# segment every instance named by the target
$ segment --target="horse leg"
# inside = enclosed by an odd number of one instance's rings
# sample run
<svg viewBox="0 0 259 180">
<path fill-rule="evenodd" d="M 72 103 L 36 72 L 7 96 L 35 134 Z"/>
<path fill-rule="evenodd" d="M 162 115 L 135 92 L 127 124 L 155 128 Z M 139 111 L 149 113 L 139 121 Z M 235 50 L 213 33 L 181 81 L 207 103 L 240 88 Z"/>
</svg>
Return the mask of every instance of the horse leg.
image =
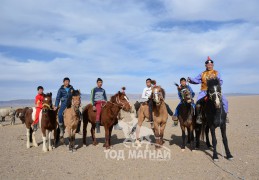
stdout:
<svg viewBox="0 0 259 180">
<path fill-rule="evenodd" d="M 232 160 L 233 158 L 233 157 L 230 152 L 228 145 L 228 142 L 226 134 L 226 124 L 223 124 L 220 128 L 221 130 L 222 138 L 225 149 L 226 154 L 226 158 L 229 160 Z"/>
<path fill-rule="evenodd" d="M 187 144 L 190 144 L 191 142 L 190 132 L 190 128 L 187 128 L 187 134 L 188 132 L 187 137 Z"/>
<path fill-rule="evenodd" d="M 73 129 L 75 130 L 72 130 L 72 146 L 73 152 L 77 151 L 76 147 L 75 146 L 75 137 L 77 129 Z"/>
<path fill-rule="evenodd" d="M 164 125 L 163 123 L 161 127 L 160 125 L 160 145 L 163 145 L 164 143 L 163 137 L 164 135 L 164 131 L 166 124 L 165 122 Z"/>
<path fill-rule="evenodd" d="M 106 147 L 106 149 L 110 149 L 109 143 L 109 139 L 110 133 L 109 129 L 106 125 L 105 128 L 105 142 L 104 147 Z"/>
<path fill-rule="evenodd" d="M 139 147 L 140 146 L 140 142 L 139 138 L 141 137 L 139 137 L 140 131 L 140 129 L 145 118 L 144 113 L 141 111 L 144 111 L 140 108 L 138 112 L 138 121 L 136 129 L 136 143 Z"/>
<path fill-rule="evenodd" d="M 54 148 L 56 148 L 57 142 L 57 132 L 56 128 L 54 128 L 53 133 L 54 138 L 53 139 L 53 144 L 54 142 L 53 147 Z"/>
<path fill-rule="evenodd" d="M 111 135 L 112 133 L 113 127 L 112 125 L 109 129 L 109 146 L 111 146 Z"/>
<path fill-rule="evenodd" d="M 92 124 L 91 129 L 91 134 L 94 147 L 95 146 L 98 144 L 96 140 L 95 131 L 95 124 Z"/>
<path fill-rule="evenodd" d="M 68 135 L 69 145 L 69 152 L 73 152 L 72 143 L 71 130 L 68 126 L 67 128 Z"/>
<path fill-rule="evenodd" d="M 48 130 L 48 147 L 49 151 L 52 151 L 52 144 L 51 137 L 52 131 L 50 130 Z"/>
<path fill-rule="evenodd" d="M 197 125 L 196 123 L 195 130 L 196 146 L 196 149 L 199 149 L 200 145 L 200 139 L 201 129 L 201 125 Z"/>
<path fill-rule="evenodd" d="M 35 131 L 32 131 L 32 143 L 34 147 L 38 147 L 38 145 L 36 141 L 35 135 Z"/>
<path fill-rule="evenodd" d="M 83 143 L 86 147 L 86 144 L 87 146 L 86 141 L 87 129 L 88 121 L 84 120 L 83 121 Z"/>
<path fill-rule="evenodd" d="M 209 136 L 209 127 L 210 126 L 206 125 L 205 132 L 206 140 L 206 144 L 208 148 L 211 148 L 212 147 L 210 143 Z"/>
<path fill-rule="evenodd" d="M 194 137 L 193 128 L 192 124 L 189 131 L 190 135 L 190 149 L 193 150 L 194 148 Z"/>
<path fill-rule="evenodd" d="M 42 149 L 45 153 L 46 152 L 48 151 L 46 143 L 47 139 L 46 136 L 47 132 L 46 134 L 46 129 L 43 129 L 42 127 L 42 135 L 43 145 Z"/>
<path fill-rule="evenodd" d="M 160 140 L 159 127 L 157 123 L 155 121 L 154 124 L 154 133 L 156 142 L 154 143 L 156 143 L 155 148 L 156 146 L 156 149 L 160 148 Z"/>
<path fill-rule="evenodd" d="M 216 148 L 217 142 L 215 131 L 215 127 L 213 126 L 211 126 L 210 129 L 212 138 L 213 150 L 213 159 L 214 161 L 218 161 L 218 157 Z"/>
<path fill-rule="evenodd" d="M 26 132 L 27 140 L 26 147 L 29 148 L 30 148 L 30 129 L 28 128 L 26 128 Z"/>
<path fill-rule="evenodd" d="M 184 150 L 185 148 L 185 138 L 186 140 L 185 127 L 183 126 L 181 126 L 182 134 L 182 144 L 181 149 Z"/>
</svg>

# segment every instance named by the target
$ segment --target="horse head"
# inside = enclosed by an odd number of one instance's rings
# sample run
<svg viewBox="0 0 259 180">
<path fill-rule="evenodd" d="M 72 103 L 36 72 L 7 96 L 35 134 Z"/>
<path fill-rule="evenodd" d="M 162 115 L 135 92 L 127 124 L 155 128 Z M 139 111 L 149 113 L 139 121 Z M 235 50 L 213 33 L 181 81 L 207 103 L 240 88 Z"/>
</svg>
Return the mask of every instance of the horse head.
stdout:
<svg viewBox="0 0 259 180">
<path fill-rule="evenodd" d="M 156 105 L 160 105 L 163 100 L 164 100 L 165 96 L 165 92 L 163 88 L 160 87 L 162 86 L 155 86 L 152 88 L 152 92 L 151 97 L 156 104 Z"/>
<path fill-rule="evenodd" d="M 219 109 L 221 107 L 222 101 L 221 87 L 220 82 L 218 78 L 213 78 L 211 79 L 207 79 L 207 86 L 208 84 L 207 94 L 209 98 L 212 102 L 214 102 L 216 108 Z"/>
<path fill-rule="evenodd" d="M 128 98 L 125 92 L 121 92 L 119 91 L 118 93 L 111 97 L 111 102 L 118 105 L 121 108 L 125 111 L 129 112 L 131 110 L 131 106 Z"/>
<path fill-rule="evenodd" d="M 77 107 L 75 108 L 79 108 L 81 104 L 81 95 L 80 90 L 73 90 L 71 94 L 72 94 L 72 98 L 71 102 L 72 106 Z"/>
<path fill-rule="evenodd" d="M 43 97 L 43 103 L 42 112 L 45 113 L 49 110 L 52 109 L 52 93 L 51 92 L 43 95 L 44 99 Z"/>
<path fill-rule="evenodd" d="M 185 88 L 181 90 L 182 97 L 185 102 L 189 103 L 193 102 L 192 101 L 191 93 L 188 88 Z"/>
</svg>

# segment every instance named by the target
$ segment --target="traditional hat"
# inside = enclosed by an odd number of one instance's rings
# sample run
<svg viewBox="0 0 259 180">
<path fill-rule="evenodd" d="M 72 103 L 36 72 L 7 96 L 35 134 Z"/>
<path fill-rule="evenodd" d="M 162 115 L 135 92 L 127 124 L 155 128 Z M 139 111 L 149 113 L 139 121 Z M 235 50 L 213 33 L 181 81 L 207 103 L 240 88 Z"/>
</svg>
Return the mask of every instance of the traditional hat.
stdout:
<svg viewBox="0 0 259 180">
<path fill-rule="evenodd" d="M 208 58 L 205 62 L 205 64 L 212 63 L 213 64 L 214 63 L 212 59 L 211 61 L 211 59 L 208 55 Z"/>
</svg>

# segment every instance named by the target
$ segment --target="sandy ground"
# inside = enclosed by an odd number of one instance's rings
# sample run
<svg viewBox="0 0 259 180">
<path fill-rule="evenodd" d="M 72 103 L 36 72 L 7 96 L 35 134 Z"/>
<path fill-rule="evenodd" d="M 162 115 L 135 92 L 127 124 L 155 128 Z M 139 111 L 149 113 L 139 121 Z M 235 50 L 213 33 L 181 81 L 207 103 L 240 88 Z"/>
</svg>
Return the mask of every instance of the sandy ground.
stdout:
<svg viewBox="0 0 259 180">
<path fill-rule="evenodd" d="M 225 159 L 220 155 L 225 153 L 222 146 L 221 136 L 217 128 L 219 162 L 215 163 L 211 160 L 212 151 L 202 143 L 201 150 L 193 152 L 188 149 L 182 152 L 179 146 L 181 143 L 181 134 L 180 127 L 172 127 L 172 121 L 168 120 L 165 132 L 165 147 L 169 149 L 170 153 L 170 160 L 151 160 L 148 158 L 129 159 L 125 152 L 125 160 L 112 159 L 108 154 L 108 158 L 106 157 L 107 153 L 102 146 L 104 142 L 104 128 L 101 129 L 101 134 L 97 134 L 99 145 L 97 146 L 90 145 L 86 147 L 82 147 L 82 136 L 77 134 L 76 138 L 78 146 L 77 152 L 73 153 L 68 152 L 68 148 L 64 145 L 58 147 L 51 152 L 43 153 L 42 148 L 41 132 L 38 130 L 36 138 L 40 147 L 34 148 L 26 149 L 26 131 L 24 126 L 17 118 L 15 126 L 10 126 L 8 119 L 0 129 L 1 142 L 0 147 L 0 179 L 237 179 L 241 178 L 248 179 L 259 179 L 259 118 L 259 113 L 258 109 L 259 101 L 259 96 L 246 96 L 242 97 L 229 97 L 230 109 L 230 124 L 227 125 L 227 132 L 230 150 L 235 159 L 232 162 Z M 114 130 L 112 138 L 113 147 L 112 151 L 117 153 L 120 149 L 126 152 L 128 150 L 123 143 L 125 137 L 122 131 Z M 173 110 L 178 102 L 176 101 L 167 101 Z M 87 141 L 91 143 L 89 131 Z M 146 122 L 144 126 L 150 126 Z M 149 149 L 155 149 L 151 145 Z"/>
</svg>

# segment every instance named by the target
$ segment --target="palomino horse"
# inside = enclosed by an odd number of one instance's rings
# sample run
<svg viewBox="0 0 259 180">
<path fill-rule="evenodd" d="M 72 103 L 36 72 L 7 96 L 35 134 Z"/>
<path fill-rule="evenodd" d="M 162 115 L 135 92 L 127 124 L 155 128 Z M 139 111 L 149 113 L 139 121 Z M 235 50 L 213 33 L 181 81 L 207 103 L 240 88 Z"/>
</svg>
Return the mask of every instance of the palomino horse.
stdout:
<svg viewBox="0 0 259 180">
<path fill-rule="evenodd" d="M 127 112 L 131 110 L 131 106 L 127 97 L 125 93 L 121 93 L 120 90 L 118 93 L 111 97 L 110 101 L 107 101 L 103 108 L 102 107 L 101 118 L 101 126 L 104 126 L 105 130 L 105 142 L 104 147 L 106 147 L 106 149 L 109 149 L 111 145 L 111 142 L 110 142 L 113 126 L 114 125 L 118 123 L 118 115 L 120 110 L 122 109 Z M 91 132 L 93 143 L 93 145 L 97 145 L 95 134 L 96 120 L 96 112 L 93 111 L 93 106 L 92 104 L 88 104 L 83 110 L 83 142 L 86 146 L 87 123 L 90 122 L 92 126 L 91 127 Z"/>
<path fill-rule="evenodd" d="M 194 113 L 195 111 L 193 106 L 192 108 L 192 100 L 191 93 L 188 88 L 186 88 L 181 90 L 181 93 L 183 97 L 183 101 L 181 103 L 179 107 L 179 113 L 178 117 L 180 124 L 180 125 L 182 132 L 182 150 L 186 149 L 185 148 L 185 137 L 186 139 L 185 129 L 187 128 L 188 135 L 188 139 L 187 143 L 190 143 L 191 150 L 195 149 L 194 148 L 194 135 L 193 130 L 194 132 L 196 122 L 195 119 Z M 196 137 L 198 137 L 196 132 Z"/>
<path fill-rule="evenodd" d="M 58 108 L 57 110 L 53 110 L 52 107 L 52 93 L 48 93 L 44 95 L 42 112 L 42 116 L 40 124 L 42 133 L 43 145 L 43 150 L 44 152 L 51 151 L 52 149 L 51 136 L 53 130 L 54 132 L 53 134 L 54 138 L 54 148 L 56 144 L 56 132 L 58 124 L 57 121 L 57 116 Z M 46 134 L 48 135 L 46 138 Z M 48 143 L 48 147 L 47 145 Z"/>
<path fill-rule="evenodd" d="M 162 147 L 160 146 L 163 145 L 164 141 L 163 142 L 164 131 L 168 117 L 168 111 L 167 113 L 166 105 L 164 101 L 165 93 L 164 89 L 159 86 L 156 86 L 152 88 L 152 92 L 151 97 L 153 101 L 153 107 L 152 111 L 153 117 L 153 125 L 152 129 L 153 129 L 156 141 L 156 148 Z M 140 129 L 145 118 L 149 119 L 149 108 L 147 103 L 143 103 L 140 108 L 138 114 L 138 123 L 136 131 L 136 139 L 137 137 L 136 143 L 139 144 L 139 135 Z"/>
<path fill-rule="evenodd" d="M 78 124 L 80 120 L 80 110 L 79 110 L 81 103 L 81 95 L 80 90 L 76 90 L 72 91 L 72 96 L 68 98 L 67 107 L 64 112 L 64 122 L 65 128 L 68 133 L 69 145 L 69 151 L 71 152 L 76 151 L 75 142 L 75 136 Z"/>
<path fill-rule="evenodd" d="M 215 78 L 217 79 L 208 79 L 207 82 L 208 88 L 207 92 L 207 96 L 205 98 L 203 107 L 205 122 L 203 120 L 203 124 L 206 123 L 206 125 L 203 125 L 203 128 L 202 133 L 204 133 L 204 128 L 208 129 L 208 127 L 211 132 L 213 148 L 213 159 L 214 161 L 218 161 L 217 148 L 216 150 L 217 141 L 215 131 L 217 127 L 220 127 L 223 143 L 225 148 L 226 156 L 227 160 L 231 160 L 234 158 L 231 154 L 228 146 L 228 142 L 226 134 L 226 113 L 224 110 L 222 100 L 221 88 L 220 84 L 219 79 Z M 205 144 L 210 145 L 208 135 L 208 131 L 207 129 L 206 138 L 207 143 Z"/>
</svg>

